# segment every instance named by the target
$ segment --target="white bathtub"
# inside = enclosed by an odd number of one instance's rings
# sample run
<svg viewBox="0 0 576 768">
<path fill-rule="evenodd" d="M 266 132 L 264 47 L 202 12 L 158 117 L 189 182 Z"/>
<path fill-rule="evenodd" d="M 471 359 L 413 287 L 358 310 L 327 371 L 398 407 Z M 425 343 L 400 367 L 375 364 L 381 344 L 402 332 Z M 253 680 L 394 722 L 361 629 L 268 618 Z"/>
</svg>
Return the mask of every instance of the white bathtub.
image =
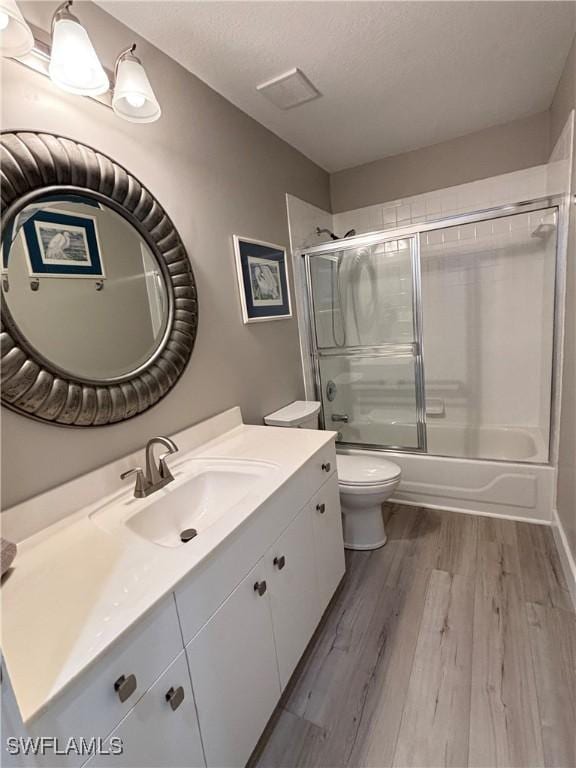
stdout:
<svg viewBox="0 0 576 768">
<path fill-rule="evenodd" d="M 428 453 L 436 455 L 449 456 L 460 458 L 475 458 L 525 462 L 546 463 L 548 459 L 548 450 L 544 437 L 539 429 L 528 427 L 474 426 L 454 424 L 437 424 L 428 420 L 427 427 Z"/>
<path fill-rule="evenodd" d="M 462 424 L 439 423 L 428 418 L 427 427 L 428 454 L 450 457 L 538 463 L 546 463 L 548 459 L 548 446 L 542 431 L 535 427 L 499 426 L 474 426 Z M 415 426 L 404 423 L 391 423 L 381 416 L 381 422 L 375 412 L 345 424 L 327 422 L 327 427 L 340 430 L 344 442 L 361 442 L 367 444 L 380 445 L 385 439 L 388 444 L 400 446 L 415 444 L 416 436 Z"/>
<path fill-rule="evenodd" d="M 493 427 L 476 428 L 459 425 L 433 424 L 427 424 L 428 454 L 386 451 L 384 455 L 402 468 L 402 480 L 392 500 L 397 502 L 446 509 L 545 522 L 551 522 L 554 498 L 555 468 L 541 463 L 547 460 L 547 446 L 538 429 Z M 377 443 L 382 434 L 382 426 L 364 421 L 338 426 L 346 440 L 361 432 L 364 441 Z M 395 424 L 399 443 L 406 435 L 406 425 Z M 468 458 L 467 453 L 473 453 L 491 457 L 487 459 Z M 433 452 L 453 455 L 430 455 Z"/>
<path fill-rule="evenodd" d="M 402 480 L 392 501 L 459 511 L 510 517 L 515 519 L 551 522 L 553 515 L 555 480 L 555 471 L 553 467 L 544 465 L 451 458 L 393 452 L 387 452 L 386 457 L 398 464 L 402 470 Z"/>
</svg>

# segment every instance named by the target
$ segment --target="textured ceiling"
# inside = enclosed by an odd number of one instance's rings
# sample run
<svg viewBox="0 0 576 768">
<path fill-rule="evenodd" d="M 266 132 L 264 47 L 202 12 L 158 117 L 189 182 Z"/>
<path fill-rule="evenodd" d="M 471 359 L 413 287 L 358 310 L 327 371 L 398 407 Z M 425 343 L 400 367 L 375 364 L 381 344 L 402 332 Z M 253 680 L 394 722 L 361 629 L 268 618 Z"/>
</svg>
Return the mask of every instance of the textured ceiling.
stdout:
<svg viewBox="0 0 576 768">
<path fill-rule="evenodd" d="M 549 107 L 575 31 L 575 3 L 565 2 L 227 2 L 198 2 L 97 0 L 103 8 L 171 56 L 222 95 L 327 170 L 334 171 L 431 144 L 541 111 Z M 287 112 L 278 109 L 256 91 L 256 85 L 298 66 L 324 96 Z"/>
</svg>

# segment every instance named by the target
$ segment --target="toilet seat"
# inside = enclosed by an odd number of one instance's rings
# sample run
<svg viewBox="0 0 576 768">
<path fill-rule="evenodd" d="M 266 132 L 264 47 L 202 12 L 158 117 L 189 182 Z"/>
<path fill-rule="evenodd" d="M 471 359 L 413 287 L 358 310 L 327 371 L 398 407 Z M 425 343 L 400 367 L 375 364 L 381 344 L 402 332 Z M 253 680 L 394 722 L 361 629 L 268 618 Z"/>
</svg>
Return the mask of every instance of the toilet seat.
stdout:
<svg viewBox="0 0 576 768">
<path fill-rule="evenodd" d="M 345 495 L 348 497 L 362 497 L 368 500 L 377 497 L 391 496 L 393 492 L 399 483 L 399 477 L 398 479 L 377 485 L 351 485 L 339 484 L 339 488 L 341 496 Z"/>
<path fill-rule="evenodd" d="M 395 464 L 385 459 L 364 454 L 337 454 L 337 470 L 339 485 L 346 488 L 372 490 L 396 483 L 401 475 L 401 469 Z"/>
</svg>

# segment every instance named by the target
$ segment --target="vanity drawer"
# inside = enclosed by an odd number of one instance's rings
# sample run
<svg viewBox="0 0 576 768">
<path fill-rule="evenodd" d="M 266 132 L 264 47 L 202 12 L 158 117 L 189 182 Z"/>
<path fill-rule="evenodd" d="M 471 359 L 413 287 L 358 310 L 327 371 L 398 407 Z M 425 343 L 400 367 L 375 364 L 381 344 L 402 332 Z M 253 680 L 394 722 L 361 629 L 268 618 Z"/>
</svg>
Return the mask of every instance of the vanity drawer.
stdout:
<svg viewBox="0 0 576 768">
<path fill-rule="evenodd" d="M 305 468 L 309 485 L 310 493 L 307 497 L 307 499 L 321 487 L 331 476 L 335 474 L 337 469 L 336 462 L 336 453 L 335 442 L 331 441 L 313 456 L 307 464 Z"/>
<path fill-rule="evenodd" d="M 320 615 L 324 612 L 335 592 L 345 572 L 345 560 L 342 523 L 338 479 L 335 474 L 319 491 L 310 502 L 309 509 L 313 521 L 315 558 L 317 573 Z"/>
<path fill-rule="evenodd" d="M 293 519 L 298 511 L 303 508 L 318 491 L 326 483 L 333 477 L 337 477 L 336 453 L 335 438 L 331 440 L 309 458 L 296 474 L 292 476 L 276 495 L 278 498 L 285 497 L 292 506 L 294 512 L 291 519 Z M 291 520 L 286 520 L 285 527 Z M 279 536 L 279 531 L 275 537 Z"/>
<path fill-rule="evenodd" d="M 56 737 L 61 745 L 65 745 L 68 738 L 106 737 L 116 726 L 183 649 L 174 599 L 171 594 L 144 617 L 112 646 L 92 665 L 65 689 L 47 708 L 45 712 L 32 719 L 27 725 L 17 722 L 11 726 L 16 731 L 3 736 L 45 736 Z M 15 759 L 12 765 L 65 766 L 80 766 L 86 759 L 86 755 L 69 755 L 64 758 L 49 752 L 31 762 L 28 756 L 22 763 Z"/>
</svg>

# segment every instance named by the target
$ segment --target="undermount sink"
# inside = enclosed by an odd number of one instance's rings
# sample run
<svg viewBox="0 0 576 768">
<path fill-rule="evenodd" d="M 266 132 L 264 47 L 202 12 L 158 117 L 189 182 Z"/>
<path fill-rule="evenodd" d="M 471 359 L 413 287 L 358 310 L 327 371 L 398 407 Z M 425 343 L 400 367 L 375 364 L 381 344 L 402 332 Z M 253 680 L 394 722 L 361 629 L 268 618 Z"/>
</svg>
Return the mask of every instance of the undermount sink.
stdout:
<svg viewBox="0 0 576 768">
<path fill-rule="evenodd" d="M 257 491 L 259 482 L 278 468 L 273 463 L 245 460 L 212 459 L 191 459 L 181 464 L 174 473 L 175 481 L 146 499 L 125 498 L 114 501 L 94 511 L 90 516 L 96 524 L 110 532 L 121 523 L 134 533 L 155 544 L 166 547 L 185 546 L 187 542 L 198 536 L 248 496 Z"/>
</svg>

